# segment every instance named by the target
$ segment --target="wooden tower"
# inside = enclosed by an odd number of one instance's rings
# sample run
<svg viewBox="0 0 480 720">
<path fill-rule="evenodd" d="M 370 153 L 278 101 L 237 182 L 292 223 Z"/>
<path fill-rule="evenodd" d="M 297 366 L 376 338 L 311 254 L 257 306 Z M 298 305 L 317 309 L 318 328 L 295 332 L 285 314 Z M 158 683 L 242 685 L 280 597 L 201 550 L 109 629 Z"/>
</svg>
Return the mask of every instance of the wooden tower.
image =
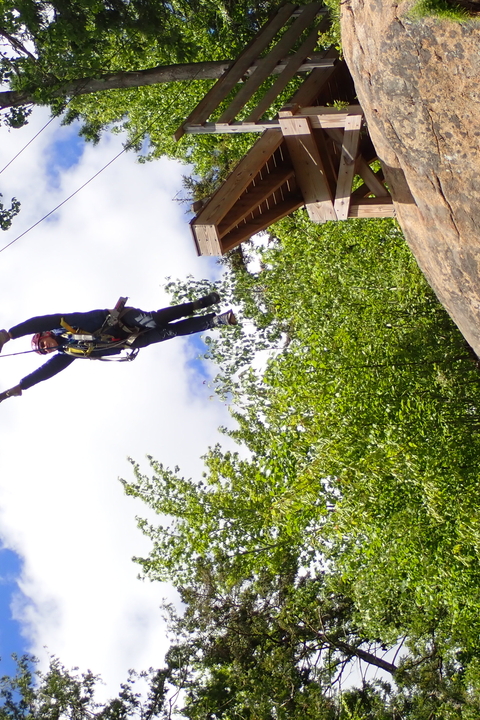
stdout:
<svg viewBox="0 0 480 720">
<path fill-rule="evenodd" d="M 320 223 L 356 217 L 390 217 L 394 214 L 392 200 L 384 184 L 382 170 L 374 171 L 371 166 L 376 157 L 347 66 L 334 49 L 312 55 L 320 33 L 330 25 L 320 1 L 305 6 L 283 5 L 205 96 L 174 135 L 177 140 L 185 133 L 228 133 L 251 132 L 262 133 L 257 141 L 218 190 L 201 207 L 190 224 L 199 255 L 221 255 L 296 209 L 305 206 L 311 220 Z M 309 73 L 289 102 L 272 120 L 268 116 L 268 109 L 297 72 Z M 278 76 L 244 120 L 236 119 L 247 103 L 273 72 Z M 233 99 L 215 122 L 208 121 L 220 105 L 233 92 Z M 356 190 L 351 191 L 355 175 L 359 177 Z M 272 48 L 272 42 L 282 30 L 281 36 Z M 295 44 L 300 46 L 290 54 Z"/>
</svg>

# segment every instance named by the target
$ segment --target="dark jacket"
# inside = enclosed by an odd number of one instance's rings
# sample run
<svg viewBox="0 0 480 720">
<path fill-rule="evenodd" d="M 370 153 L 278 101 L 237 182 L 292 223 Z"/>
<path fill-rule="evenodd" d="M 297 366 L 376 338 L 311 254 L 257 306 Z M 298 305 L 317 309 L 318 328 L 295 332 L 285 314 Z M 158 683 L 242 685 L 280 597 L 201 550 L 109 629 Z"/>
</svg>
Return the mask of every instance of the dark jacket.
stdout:
<svg viewBox="0 0 480 720">
<path fill-rule="evenodd" d="M 71 327 L 90 334 L 98 331 L 103 325 L 110 311 L 106 310 L 48 315 L 35 317 L 19 324 L 10 329 L 10 333 L 13 339 L 47 331 L 64 331 L 61 325 L 62 318 Z M 56 375 L 70 365 L 76 358 L 66 353 L 60 344 L 57 352 L 45 363 L 39 368 L 25 377 L 20 382 L 20 387 L 25 390 Z M 121 353 L 121 348 L 93 352 L 90 357 L 101 357 Z"/>
</svg>

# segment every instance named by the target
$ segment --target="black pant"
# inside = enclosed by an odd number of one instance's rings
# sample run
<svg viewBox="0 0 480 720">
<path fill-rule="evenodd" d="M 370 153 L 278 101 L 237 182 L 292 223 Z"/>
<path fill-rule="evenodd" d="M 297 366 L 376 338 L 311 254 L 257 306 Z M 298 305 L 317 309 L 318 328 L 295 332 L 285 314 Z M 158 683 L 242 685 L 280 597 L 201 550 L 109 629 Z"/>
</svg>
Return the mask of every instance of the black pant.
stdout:
<svg viewBox="0 0 480 720">
<path fill-rule="evenodd" d="M 211 313 L 182 320 L 179 320 L 193 313 L 193 302 L 163 308 L 157 311 L 147 312 L 134 308 L 128 308 L 126 313 L 122 317 L 122 323 L 133 329 L 142 330 L 142 334 L 132 344 L 132 348 L 140 348 L 176 337 L 197 333 L 214 327 L 212 322 L 215 314 Z"/>
</svg>

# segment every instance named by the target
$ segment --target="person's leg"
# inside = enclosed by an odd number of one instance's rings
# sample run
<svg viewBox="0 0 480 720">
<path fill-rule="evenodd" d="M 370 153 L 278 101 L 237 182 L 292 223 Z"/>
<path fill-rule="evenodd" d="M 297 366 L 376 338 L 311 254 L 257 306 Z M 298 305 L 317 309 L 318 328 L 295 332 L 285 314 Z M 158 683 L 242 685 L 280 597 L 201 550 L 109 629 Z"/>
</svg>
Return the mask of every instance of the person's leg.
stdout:
<svg viewBox="0 0 480 720">
<path fill-rule="evenodd" d="M 133 328 L 152 330 L 158 329 L 166 326 L 170 322 L 192 314 L 193 312 L 193 303 L 185 303 L 180 305 L 172 306 L 161 309 L 157 311 L 151 311 L 147 312 L 137 308 L 129 308 L 123 315 L 120 321 L 128 327 Z"/>
<path fill-rule="evenodd" d="M 165 308 L 159 310 L 154 313 L 152 313 L 158 325 L 162 325 L 193 314 L 195 311 L 209 307 L 220 302 L 220 295 L 214 291 L 209 294 L 191 302 Z"/>
<path fill-rule="evenodd" d="M 149 329 L 164 327 L 169 323 L 191 315 L 197 310 L 210 306 L 219 302 L 220 298 L 217 293 L 213 292 L 208 295 L 191 302 L 166 307 L 155 311 L 147 312 L 134 308 L 130 308 L 122 317 L 122 322 L 129 327 L 135 327 Z"/>
<path fill-rule="evenodd" d="M 171 323 L 161 328 L 153 329 L 141 334 L 134 342 L 132 347 L 137 348 L 141 348 L 176 337 L 184 336 L 204 331 L 215 327 L 214 318 L 217 316 L 213 313 L 190 318 Z"/>
</svg>

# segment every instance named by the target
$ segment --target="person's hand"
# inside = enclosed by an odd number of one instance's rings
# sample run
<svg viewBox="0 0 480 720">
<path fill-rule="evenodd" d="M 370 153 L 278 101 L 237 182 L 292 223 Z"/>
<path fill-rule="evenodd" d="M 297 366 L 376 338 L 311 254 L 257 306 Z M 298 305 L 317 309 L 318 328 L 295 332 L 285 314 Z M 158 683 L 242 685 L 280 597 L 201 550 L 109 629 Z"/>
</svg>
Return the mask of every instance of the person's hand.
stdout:
<svg viewBox="0 0 480 720">
<path fill-rule="evenodd" d="M 9 332 L 4 329 L 0 331 L 0 353 L 2 349 L 5 343 L 6 343 L 11 339 L 10 336 Z"/>
<path fill-rule="evenodd" d="M 22 394 L 22 388 L 18 385 L 14 387 L 1 393 L 0 394 L 0 403 L 12 396 L 21 396 Z"/>
</svg>

